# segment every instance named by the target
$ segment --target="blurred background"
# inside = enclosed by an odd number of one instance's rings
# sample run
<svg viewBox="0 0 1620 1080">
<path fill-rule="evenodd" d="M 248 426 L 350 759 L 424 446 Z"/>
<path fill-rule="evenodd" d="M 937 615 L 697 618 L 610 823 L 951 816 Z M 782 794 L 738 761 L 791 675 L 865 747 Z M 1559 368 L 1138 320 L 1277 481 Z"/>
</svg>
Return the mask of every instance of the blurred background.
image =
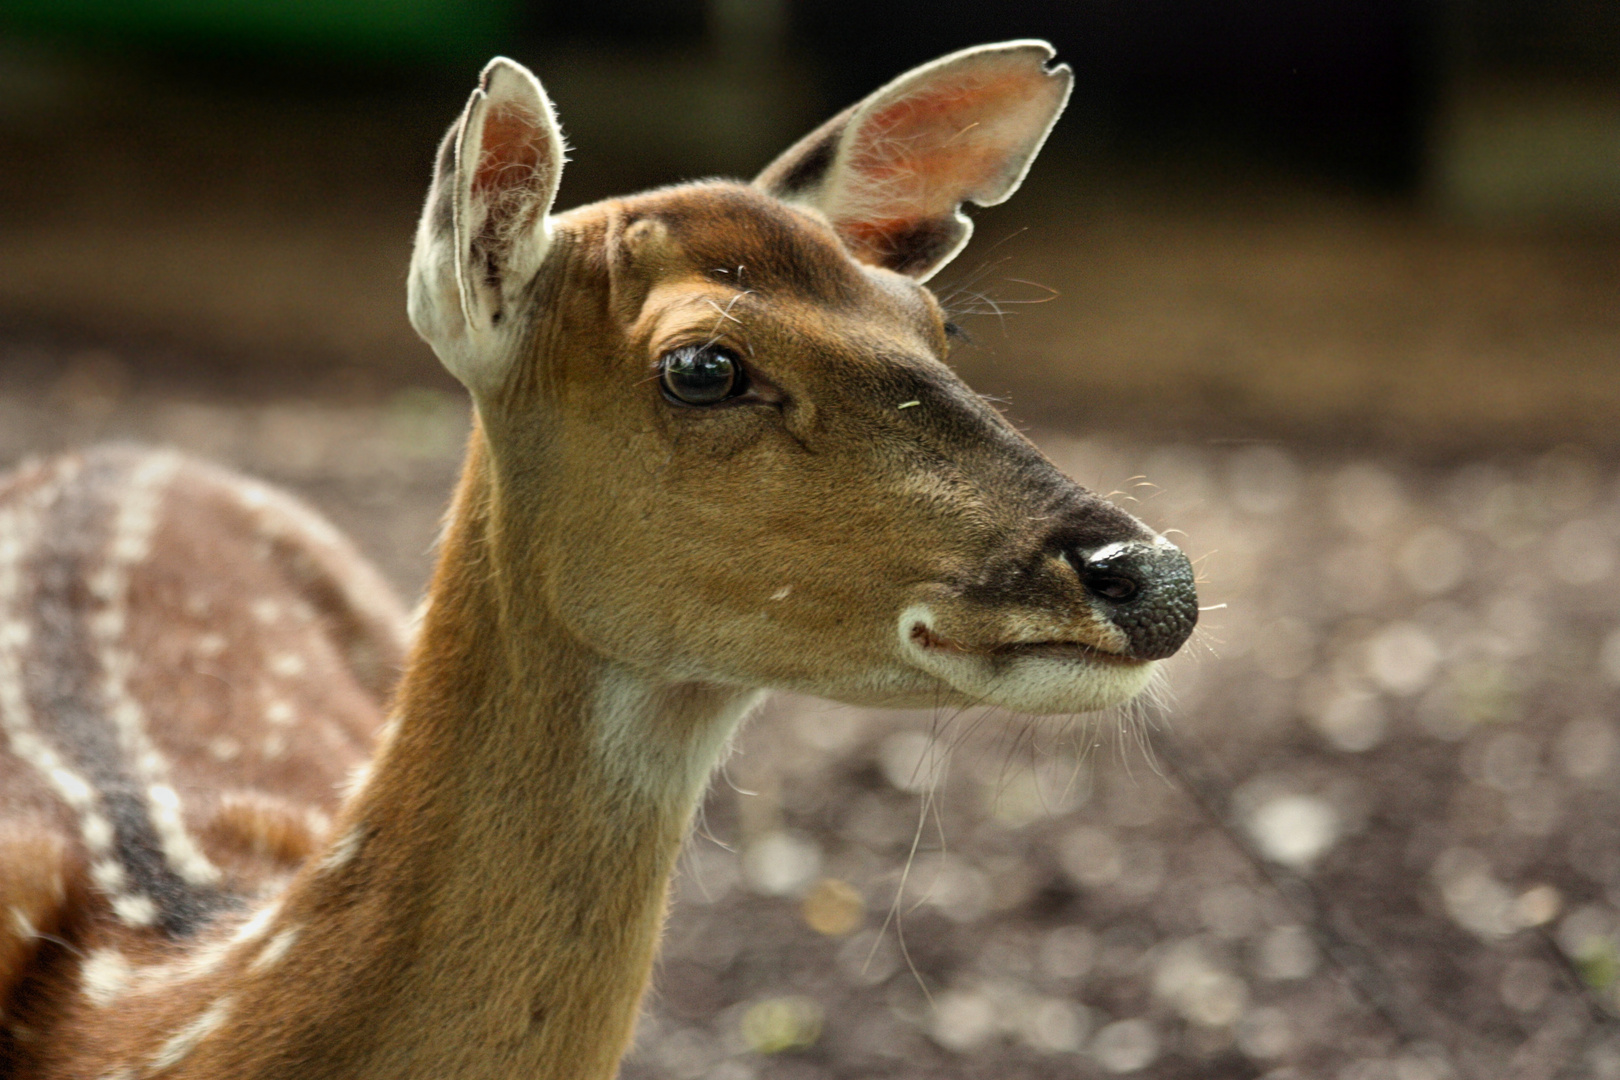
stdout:
<svg viewBox="0 0 1620 1080">
<path fill-rule="evenodd" d="M 1032 0 L 967 4 L 916 0 L 355 0 L 0 0 L 0 463 L 111 437 L 167 442 L 277 480 L 304 494 L 356 537 L 407 597 L 419 591 L 467 426 L 466 402 L 404 320 L 404 272 L 433 149 L 492 52 L 530 64 L 551 91 L 573 147 L 560 206 L 705 174 L 750 175 L 815 123 L 917 62 L 984 40 L 1044 36 L 1078 75 L 1071 107 L 1017 197 L 978 216 L 975 243 L 934 282 L 974 338 L 952 361 L 1075 477 L 1175 535 L 1200 564 L 1204 628 L 1170 670 L 1171 705 L 1152 715 L 1034 726 L 1016 717 L 877 713 L 778 697 L 744 736 L 687 855 L 655 996 L 625 1077 L 736 1080 L 890 1077 L 1620 1077 L 1620 630 L 1620 6 L 1609 0 Z"/>
</svg>

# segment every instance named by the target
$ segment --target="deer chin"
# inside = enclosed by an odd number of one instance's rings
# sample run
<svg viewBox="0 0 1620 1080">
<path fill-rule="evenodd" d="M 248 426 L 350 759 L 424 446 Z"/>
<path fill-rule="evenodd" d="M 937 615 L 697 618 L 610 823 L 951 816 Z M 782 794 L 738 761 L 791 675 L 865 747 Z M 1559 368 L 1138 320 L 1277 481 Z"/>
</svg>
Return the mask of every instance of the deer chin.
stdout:
<svg viewBox="0 0 1620 1080">
<path fill-rule="evenodd" d="M 903 656 L 914 666 L 974 701 L 1031 714 L 1058 714 L 1097 711 L 1128 702 L 1148 686 L 1158 662 L 1139 660 L 1081 641 L 1047 640 L 1006 642 L 988 645 L 964 644 L 938 628 L 935 613 L 925 605 L 914 605 L 903 612 L 897 627 Z"/>
</svg>

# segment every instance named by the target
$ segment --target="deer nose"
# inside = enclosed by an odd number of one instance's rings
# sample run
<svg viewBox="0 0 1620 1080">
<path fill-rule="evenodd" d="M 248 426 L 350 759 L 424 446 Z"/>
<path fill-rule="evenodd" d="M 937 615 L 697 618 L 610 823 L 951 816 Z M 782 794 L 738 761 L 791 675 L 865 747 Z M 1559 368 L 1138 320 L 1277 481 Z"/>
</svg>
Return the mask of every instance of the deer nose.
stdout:
<svg viewBox="0 0 1620 1080">
<path fill-rule="evenodd" d="M 1193 570 L 1187 557 L 1177 548 L 1161 538 L 1155 542 L 1119 542 L 1088 550 L 1076 550 L 1065 553 L 1099 608 L 1127 636 L 1130 656 L 1142 660 L 1159 660 L 1173 655 L 1189 637 L 1197 621 L 1198 608 Z"/>
</svg>

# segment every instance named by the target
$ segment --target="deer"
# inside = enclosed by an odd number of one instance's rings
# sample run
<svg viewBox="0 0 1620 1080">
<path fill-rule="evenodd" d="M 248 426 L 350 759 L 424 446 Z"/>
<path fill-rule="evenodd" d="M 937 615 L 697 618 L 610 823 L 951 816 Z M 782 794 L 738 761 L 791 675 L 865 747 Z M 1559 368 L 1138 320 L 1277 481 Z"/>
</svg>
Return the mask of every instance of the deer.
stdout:
<svg viewBox="0 0 1620 1080">
<path fill-rule="evenodd" d="M 1189 560 L 1158 532 L 1068 478 L 945 363 L 956 331 L 926 283 L 970 238 L 964 204 L 996 205 L 1016 190 L 1069 97 L 1071 74 L 1044 41 L 1022 40 L 965 49 L 908 72 L 814 130 L 747 183 L 707 179 L 553 212 L 565 148 L 552 105 L 536 77 L 512 59 L 493 59 L 439 148 L 407 278 L 410 322 L 471 397 L 472 429 L 423 603 L 411 619 L 351 543 L 291 495 L 171 450 L 111 446 L 26 464 L 0 482 L 0 1073 L 4 1080 L 612 1077 L 627 1049 L 655 959 L 673 871 L 711 774 L 762 695 L 779 688 L 876 708 L 987 705 L 1033 715 L 1091 712 L 1131 700 L 1192 633 L 1198 608 Z"/>
</svg>

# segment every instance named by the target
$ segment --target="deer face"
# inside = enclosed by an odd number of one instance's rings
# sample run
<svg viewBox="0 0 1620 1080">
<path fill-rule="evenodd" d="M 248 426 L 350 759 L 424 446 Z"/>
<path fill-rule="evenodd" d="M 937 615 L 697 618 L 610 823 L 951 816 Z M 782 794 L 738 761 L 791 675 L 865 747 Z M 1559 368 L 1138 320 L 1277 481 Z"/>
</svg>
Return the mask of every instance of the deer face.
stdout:
<svg viewBox="0 0 1620 1080">
<path fill-rule="evenodd" d="M 900 79 L 806 138 L 750 186 L 710 182 L 609 201 L 546 220 L 559 145 L 543 93 L 525 72 L 497 61 L 449 140 L 421 231 L 412 277 L 412 314 L 418 328 L 474 393 L 507 529 L 522 535 L 529 599 L 599 653 L 662 679 L 798 689 L 861 704 L 992 703 L 1035 713 L 1098 709 L 1130 698 L 1191 631 L 1197 608 L 1186 557 L 1134 518 L 1068 480 L 945 365 L 950 340 L 940 308 L 922 282 L 967 240 L 962 201 L 998 202 L 1015 187 L 1067 94 L 1067 69 L 1045 70 L 1046 47 L 1017 43 L 952 56 Z"/>
</svg>

